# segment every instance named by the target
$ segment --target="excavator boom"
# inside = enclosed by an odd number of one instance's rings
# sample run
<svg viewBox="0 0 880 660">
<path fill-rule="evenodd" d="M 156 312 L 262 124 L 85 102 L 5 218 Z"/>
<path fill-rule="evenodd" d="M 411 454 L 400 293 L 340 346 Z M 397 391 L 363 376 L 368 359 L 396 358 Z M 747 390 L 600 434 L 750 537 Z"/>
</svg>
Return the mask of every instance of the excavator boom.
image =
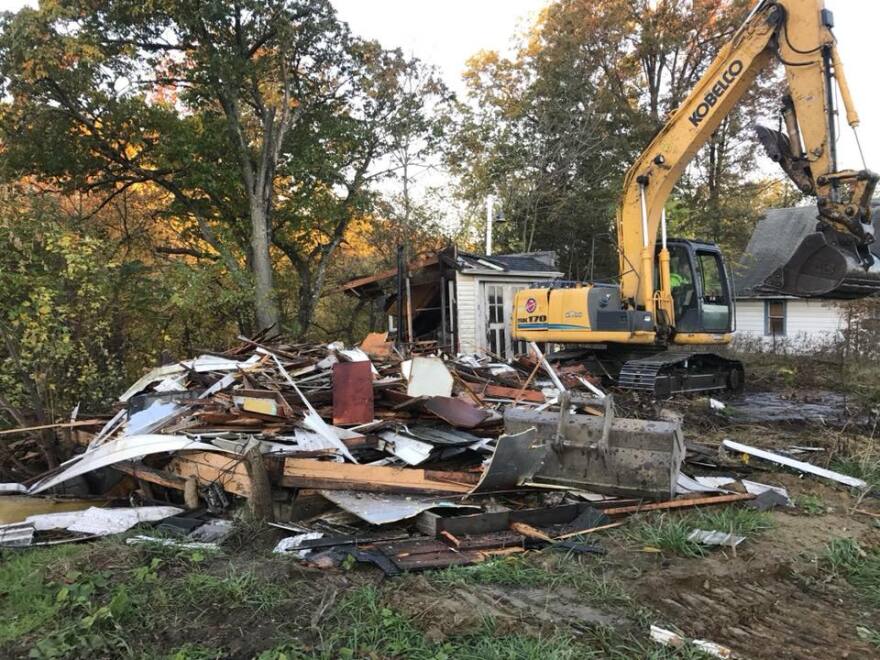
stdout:
<svg viewBox="0 0 880 660">
<path fill-rule="evenodd" d="M 742 26 L 725 45 L 689 95 L 627 172 L 617 220 L 622 297 L 638 308 L 653 311 L 671 327 L 675 322 L 666 248 L 662 246 L 659 262 L 659 292 L 654 289 L 655 246 L 666 200 L 692 158 L 749 89 L 760 71 L 775 60 L 784 66 L 789 89 L 783 108 L 786 133 L 759 128 L 759 137 L 773 159 L 778 162 L 802 191 L 817 197 L 817 231 L 795 250 L 793 258 L 778 272 L 772 284 L 778 291 L 799 296 L 832 294 L 854 270 L 862 280 L 872 280 L 871 269 L 880 271 L 867 248 L 874 240 L 869 203 L 879 177 L 868 170 L 840 170 L 837 163 L 836 134 L 835 81 L 850 123 L 854 128 L 859 122 L 831 29 L 834 21 L 822 0 L 760 0 Z M 875 289 L 880 292 L 880 275 Z"/>
</svg>

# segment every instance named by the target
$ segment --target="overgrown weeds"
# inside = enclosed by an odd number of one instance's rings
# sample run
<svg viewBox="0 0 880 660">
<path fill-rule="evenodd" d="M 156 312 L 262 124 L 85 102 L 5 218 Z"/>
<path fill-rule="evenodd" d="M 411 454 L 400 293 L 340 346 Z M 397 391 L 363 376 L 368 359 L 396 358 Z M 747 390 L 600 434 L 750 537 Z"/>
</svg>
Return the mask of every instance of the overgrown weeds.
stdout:
<svg viewBox="0 0 880 660">
<path fill-rule="evenodd" d="M 863 549 L 855 540 L 848 538 L 840 538 L 831 540 L 820 559 L 825 568 L 833 575 L 843 577 L 849 584 L 853 586 L 865 603 L 876 608 L 880 608 L 880 548 Z"/>
<path fill-rule="evenodd" d="M 624 538 L 644 546 L 686 557 L 700 557 L 707 554 L 708 548 L 688 539 L 694 529 L 726 532 L 748 537 L 752 537 L 772 527 L 772 519 L 768 513 L 747 508 L 734 506 L 728 506 L 721 508 L 696 510 L 683 513 L 669 512 L 641 516 L 623 531 Z"/>
</svg>

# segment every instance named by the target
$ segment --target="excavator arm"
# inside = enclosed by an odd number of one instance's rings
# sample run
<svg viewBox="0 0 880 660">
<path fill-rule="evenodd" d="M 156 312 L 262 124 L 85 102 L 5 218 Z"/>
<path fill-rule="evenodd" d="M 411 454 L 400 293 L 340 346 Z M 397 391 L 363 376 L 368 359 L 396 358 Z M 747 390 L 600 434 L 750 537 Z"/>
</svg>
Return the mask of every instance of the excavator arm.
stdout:
<svg viewBox="0 0 880 660">
<path fill-rule="evenodd" d="M 663 208 L 672 190 L 695 155 L 748 90 L 761 70 L 776 60 L 784 66 L 789 89 L 784 101 L 785 133 L 761 128 L 758 135 L 771 157 L 778 162 L 802 191 L 816 196 L 818 231 L 798 247 L 787 268 L 778 274 L 778 290 L 797 295 L 818 295 L 854 267 L 869 268 L 873 261 L 867 247 L 874 239 L 870 221 L 870 201 L 878 178 L 872 171 L 838 170 L 836 148 L 835 79 L 851 126 L 859 123 L 831 29 L 833 19 L 821 0 L 761 0 L 707 69 L 693 90 L 631 167 L 624 180 L 624 190 L 617 218 L 622 298 L 634 307 L 655 312 L 665 325 L 675 326 Z M 657 235 L 663 229 L 659 262 L 659 291 L 654 290 L 654 269 Z"/>
</svg>

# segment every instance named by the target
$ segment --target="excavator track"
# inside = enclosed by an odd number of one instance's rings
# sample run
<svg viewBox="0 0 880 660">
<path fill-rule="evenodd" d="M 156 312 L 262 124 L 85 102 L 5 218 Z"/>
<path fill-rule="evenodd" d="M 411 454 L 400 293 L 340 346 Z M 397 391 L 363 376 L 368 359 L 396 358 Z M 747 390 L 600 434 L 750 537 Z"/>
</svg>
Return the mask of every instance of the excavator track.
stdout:
<svg viewBox="0 0 880 660">
<path fill-rule="evenodd" d="M 688 393 L 723 390 L 728 389 L 739 391 L 742 387 L 744 379 L 744 370 L 741 362 L 724 358 L 711 353 L 662 353 L 646 357 L 629 360 L 621 367 L 617 385 L 625 389 L 650 392 L 658 399 L 668 398 L 677 393 Z"/>
</svg>

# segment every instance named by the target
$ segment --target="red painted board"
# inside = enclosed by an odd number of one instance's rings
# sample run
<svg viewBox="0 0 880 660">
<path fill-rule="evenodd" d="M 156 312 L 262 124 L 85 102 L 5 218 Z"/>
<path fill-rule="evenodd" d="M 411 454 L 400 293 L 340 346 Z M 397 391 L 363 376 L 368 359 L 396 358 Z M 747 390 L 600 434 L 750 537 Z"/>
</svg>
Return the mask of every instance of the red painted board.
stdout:
<svg viewBox="0 0 880 660">
<path fill-rule="evenodd" d="M 352 425 L 368 423 L 374 420 L 374 409 L 373 386 L 371 363 L 366 361 L 358 362 L 343 362 L 333 365 L 332 378 L 333 400 L 333 425 Z"/>
</svg>

